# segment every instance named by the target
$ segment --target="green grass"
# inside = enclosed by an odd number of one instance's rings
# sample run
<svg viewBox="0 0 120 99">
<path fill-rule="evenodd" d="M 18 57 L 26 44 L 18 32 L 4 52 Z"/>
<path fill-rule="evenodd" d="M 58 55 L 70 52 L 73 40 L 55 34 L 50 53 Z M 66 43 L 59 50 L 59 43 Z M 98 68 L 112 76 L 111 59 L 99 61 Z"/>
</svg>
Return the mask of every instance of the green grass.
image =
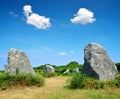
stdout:
<svg viewBox="0 0 120 99">
<path fill-rule="evenodd" d="M 0 76 L 0 89 L 2 89 L 3 90 L 13 86 L 24 86 L 22 87 L 29 86 L 39 86 L 37 87 L 44 85 L 44 80 L 41 76 L 37 75 L 27 74 L 18 74 L 14 75 L 6 73 L 1 73 Z"/>
<path fill-rule="evenodd" d="M 99 89 L 98 90 L 94 89 L 69 89 L 65 87 L 66 85 L 66 81 L 72 77 L 69 76 L 54 76 L 56 77 L 46 78 L 45 79 L 45 86 L 41 87 L 30 87 L 14 88 L 13 90 L 13 88 L 2 91 L 0 91 L 0 99 L 120 99 L 120 89 L 118 88 Z"/>
<path fill-rule="evenodd" d="M 106 81 L 101 81 L 91 78 L 90 78 L 85 75 L 80 73 L 77 73 L 73 75 L 73 76 L 69 81 L 68 87 L 72 89 L 98 89 L 113 88 L 120 88 L 120 75 L 119 75 L 114 79 L 113 79 Z"/>
</svg>

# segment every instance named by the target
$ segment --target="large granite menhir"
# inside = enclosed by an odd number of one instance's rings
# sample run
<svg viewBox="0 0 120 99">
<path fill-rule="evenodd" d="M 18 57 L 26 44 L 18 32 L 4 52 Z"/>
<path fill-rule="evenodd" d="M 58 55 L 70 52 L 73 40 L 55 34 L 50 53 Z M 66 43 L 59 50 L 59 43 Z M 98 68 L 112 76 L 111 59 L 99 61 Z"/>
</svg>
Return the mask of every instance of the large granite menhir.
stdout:
<svg viewBox="0 0 120 99">
<path fill-rule="evenodd" d="M 84 50 L 84 65 L 82 71 L 83 74 L 84 72 L 87 76 L 96 78 L 97 79 L 101 80 L 105 80 L 114 79 L 115 78 L 117 73 L 117 69 L 115 65 L 111 60 L 108 55 L 106 51 L 101 45 L 95 43 L 91 43 L 87 45 Z"/>
<path fill-rule="evenodd" d="M 15 49 L 10 49 L 10 53 L 9 51 L 8 56 L 7 64 L 5 66 L 5 71 L 12 74 L 16 74 L 17 72 L 20 73 L 28 73 L 35 74 L 35 73 L 31 65 L 30 66 L 30 62 L 26 54 L 25 53 Z"/>
</svg>

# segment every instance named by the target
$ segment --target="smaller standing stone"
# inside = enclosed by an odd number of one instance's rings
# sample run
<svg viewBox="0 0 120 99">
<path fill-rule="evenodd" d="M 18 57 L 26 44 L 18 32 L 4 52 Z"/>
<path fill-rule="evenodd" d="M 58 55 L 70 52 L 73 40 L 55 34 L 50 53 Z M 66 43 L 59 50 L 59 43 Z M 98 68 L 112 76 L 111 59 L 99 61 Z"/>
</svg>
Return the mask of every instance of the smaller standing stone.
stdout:
<svg viewBox="0 0 120 99">
<path fill-rule="evenodd" d="M 46 65 L 43 70 L 45 72 L 52 73 L 50 72 L 54 73 L 55 71 L 54 72 L 54 67 L 50 65 Z"/>
<path fill-rule="evenodd" d="M 73 70 L 74 73 L 78 73 L 79 72 L 79 68 L 77 67 L 76 66 Z"/>
<path fill-rule="evenodd" d="M 68 68 L 63 74 L 66 74 L 70 72 Z"/>
</svg>

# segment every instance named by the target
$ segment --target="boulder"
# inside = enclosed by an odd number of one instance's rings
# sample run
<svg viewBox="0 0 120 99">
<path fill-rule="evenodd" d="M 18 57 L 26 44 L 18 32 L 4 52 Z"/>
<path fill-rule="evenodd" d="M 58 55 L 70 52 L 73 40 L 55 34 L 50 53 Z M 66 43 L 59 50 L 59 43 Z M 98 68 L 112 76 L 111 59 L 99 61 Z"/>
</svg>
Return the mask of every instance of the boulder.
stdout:
<svg viewBox="0 0 120 99">
<path fill-rule="evenodd" d="M 117 69 L 115 65 L 112 61 L 108 55 L 106 51 L 101 45 L 95 43 L 91 43 L 87 45 L 84 50 L 84 63 L 82 71 L 83 74 L 84 72 L 87 76 L 97 78 L 95 79 L 103 80 L 114 79 L 116 77 L 117 73 Z"/>
<path fill-rule="evenodd" d="M 5 71 L 12 74 L 21 73 L 28 73 L 35 74 L 35 73 L 31 65 L 30 66 L 30 62 L 26 54 L 23 52 L 12 48 L 12 50 L 11 48 L 8 54 L 7 64 L 5 66 Z"/>
<path fill-rule="evenodd" d="M 63 74 L 66 74 L 70 72 L 68 68 Z"/>
<path fill-rule="evenodd" d="M 45 72 L 49 72 L 50 74 L 50 72 L 54 73 L 55 71 L 54 72 L 54 67 L 50 65 L 45 65 L 43 71 Z"/>
<path fill-rule="evenodd" d="M 74 73 L 78 73 L 79 72 L 79 68 L 77 67 L 76 66 L 73 70 Z"/>
</svg>

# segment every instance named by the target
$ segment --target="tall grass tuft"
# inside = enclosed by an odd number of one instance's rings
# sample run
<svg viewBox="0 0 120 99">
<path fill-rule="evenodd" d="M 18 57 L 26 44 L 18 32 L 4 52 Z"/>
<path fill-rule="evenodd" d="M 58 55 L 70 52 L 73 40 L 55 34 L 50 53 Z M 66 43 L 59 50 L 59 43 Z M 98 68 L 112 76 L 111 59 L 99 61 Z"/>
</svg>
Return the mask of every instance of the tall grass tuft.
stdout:
<svg viewBox="0 0 120 99">
<path fill-rule="evenodd" d="M 20 86 L 24 86 L 22 87 L 29 86 L 38 86 L 39 87 L 44 85 L 44 80 L 41 76 L 37 75 L 27 74 L 18 74 L 14 75 L 6 73 L 1 73 L 0 76 L 0 89 L 2 89 L 3 90 L 9 88 L 7 87 Z"/>
<path fill-rule="evenodd" d="M 113 79 L 106 81 L 101 81 L 91 78 L 90 78 L 83 74 L 77 73 L 73 75 L 72 79 L 69 80 L 69 84 L 68 87 L 72 89 L 97 89 L 112 88 L 120 88 L 120 75 L 119 75 L 114 79 Z"/>
</svg>

